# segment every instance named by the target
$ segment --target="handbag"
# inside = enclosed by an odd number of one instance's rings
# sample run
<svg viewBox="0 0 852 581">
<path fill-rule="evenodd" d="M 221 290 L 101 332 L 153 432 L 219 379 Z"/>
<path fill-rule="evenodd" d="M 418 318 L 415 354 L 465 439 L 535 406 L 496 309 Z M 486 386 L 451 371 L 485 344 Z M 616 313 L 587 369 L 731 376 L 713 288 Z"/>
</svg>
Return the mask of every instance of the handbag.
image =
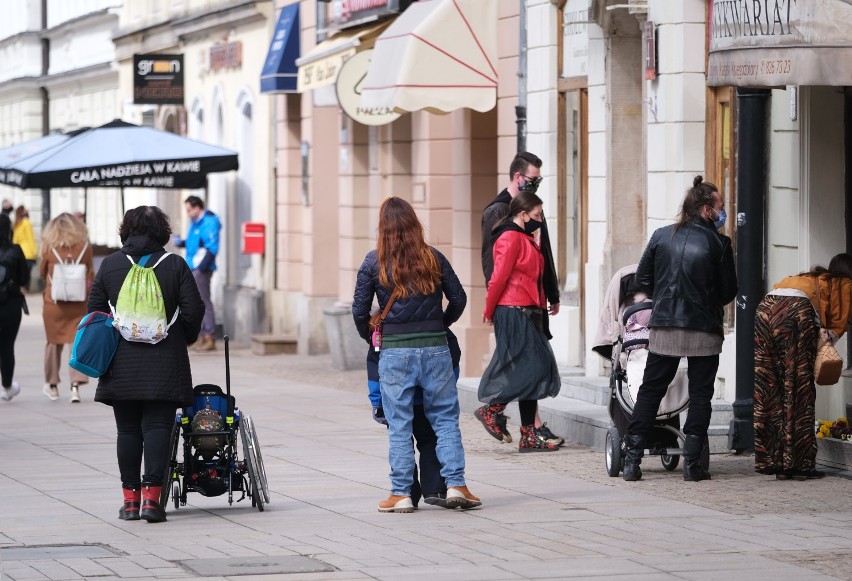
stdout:
<svg viewBox="0 0 852 581">
<path fill-rule="evenodd" d="M 65 262 L 56 251 L 55 248 L 50 248 L 58 261 L 53 270 L 53 274 L 50 278 L 51 284 L 51 299 L 55 302 L 83 302 L 87 300 L 87 266 L 80 263 L 88 247 L 87 241 L 75 262 Z"/>
<path fill-rule="evenodd" d="M 839 353 L 830 341 L 825 341 L 817 350 L 814 369 L 815 383 L 822 386 L 833 385 L 839 381 L 843 368 L 843 361 Z"/>
<path fill-rule="evenodd" d="M 822 337 L 824 328 L 817 309 L 815 308 L 820 325 L 820 333 L 814 367 L 814 380 L 817 385 L 826 386 L 836 384 L 840 379 L 843 368 L 843 360 L 831 341 Z M 816 280 L 818 305 L 821 304 L 819 284 L 819 279 Z"/>
<path fill-rule="evenodd" d="M 84 316 L 78 324 L 69 362 L 70 367 L 90 377 L 97 378 L 103 375 L 110 367 L 120 339 L 120 334 L 113 324 L 113 316 L 109 313 L 94 311 Z"/>
<path fill-rule="evenodd" d="M 397 291 L 395 288 L 390 297 L 383 310 L 375 309 L 371 314 L 369 324 L 369 328 L 371 332 L 371 344 L 376 352 L 380 351 L 382 342 L 382 329 L 383 323 L 388 313 L 396 298 Z"/>
</svg>

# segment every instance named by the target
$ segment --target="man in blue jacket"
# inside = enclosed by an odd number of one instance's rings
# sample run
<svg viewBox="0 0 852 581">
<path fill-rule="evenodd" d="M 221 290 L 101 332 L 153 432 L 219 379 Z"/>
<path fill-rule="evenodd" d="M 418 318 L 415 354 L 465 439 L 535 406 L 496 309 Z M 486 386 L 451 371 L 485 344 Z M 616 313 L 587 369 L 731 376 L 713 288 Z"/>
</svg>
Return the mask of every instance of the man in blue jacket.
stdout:
<svg viewBox="0 0 852 581">
<path fill-rule="evenodd" d="M 210 351 L 215 349 L 214 333 L 215 329 L 215 316 L 210 293 L 210 283 L 213 273 L 216 269 L 216 257 L 219 251 L 219 239 L 221 223 L 217 215 L 205 208 L 204 202 L 197 196 L 189 196 L 185 201 L 186 212 L 191 221 L 186 238 L 182 240 L 177 236 L 174 241 L 176 246 L 186 248 L 186 260 L 192 272 L 205 307 L 205 311 L 198 340 L 195 346 L 196 350 Z"/>
</svg>

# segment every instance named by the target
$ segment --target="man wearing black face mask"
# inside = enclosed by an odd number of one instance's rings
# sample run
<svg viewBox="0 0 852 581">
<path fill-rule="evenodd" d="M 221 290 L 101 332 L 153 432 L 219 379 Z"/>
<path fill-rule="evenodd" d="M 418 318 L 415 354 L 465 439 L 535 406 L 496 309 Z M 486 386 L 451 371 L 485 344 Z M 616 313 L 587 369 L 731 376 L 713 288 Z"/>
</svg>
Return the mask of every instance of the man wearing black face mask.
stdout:
<svg viewBox="0 0 852 581">
<path fill-rule="evenodd" d="M 522 191 L 536 193 L 541 181 L 542 160 L 530 152 L 518 152 L 512 160 L 509 171 L 510 182 L 483 211 L 482 222 L 482 242 L 481 261 L 487 289 L 493 270 L 493 253 L 492 234 L 495 224 L 508 215 L 511 201 Z M 544 259 L 544 271 L 541 283 L 549 305 L 548 312 L 551 316 L 558 314 L 560 306 L 560 291 L 546 222 L 542 216 L 539 241 Z M 507 443 L 513 440 L 505 427 L 506 419 L 501 409 L 486 406 L 476 411 L 477 416 L 492 436 Z M 544 429 L 546 433 L 552 436 L 551 440 L 559 445 L 564 444 L 564 439 L 553 435 L 536 413 L 536 427 Z M 547 316 L 543 322 L 545 334 L 550 338 Z"/>
</svg>

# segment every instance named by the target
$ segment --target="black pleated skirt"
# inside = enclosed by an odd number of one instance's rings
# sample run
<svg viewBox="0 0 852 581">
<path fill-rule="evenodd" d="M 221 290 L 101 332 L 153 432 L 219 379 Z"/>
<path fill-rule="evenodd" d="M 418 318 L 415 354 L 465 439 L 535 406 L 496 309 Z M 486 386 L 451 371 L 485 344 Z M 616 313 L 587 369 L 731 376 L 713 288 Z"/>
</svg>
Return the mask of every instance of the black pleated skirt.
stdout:
<svg viewBox="0 0 852 581">
<path fill-rule="evenodd" d="M 543 309 L 497 306 L 493 318 L 496 340 L 496 347 L 490 363 L 482 376 L 478 392 L 478 400 L 487 404 L 526 400 L 537 400 L 558 395 L 561 384 L 559 373 L 553 352 L 544 331 L 546 313 Z"/>
</svg>

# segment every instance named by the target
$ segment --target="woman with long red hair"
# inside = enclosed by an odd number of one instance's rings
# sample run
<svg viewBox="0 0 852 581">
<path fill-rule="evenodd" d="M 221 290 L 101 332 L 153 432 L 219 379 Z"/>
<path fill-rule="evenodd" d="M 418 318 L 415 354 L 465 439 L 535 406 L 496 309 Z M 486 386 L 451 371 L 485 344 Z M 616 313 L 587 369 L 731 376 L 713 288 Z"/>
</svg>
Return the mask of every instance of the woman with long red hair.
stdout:
<svg viewBox="0 0 852 581">
<path fill-rule="evenodd" d="M 442 466 L 441 475 L 448 486 L 446 508 L 474 508 L 482 503 L 466 488 L 464 473 L 464 454 L 459 426 L 459 405 L 453 364 L 447 342 L 447 328 L 461 316 L 467 303 L 466 294 L 448 260 L 437 250 L 425 242 L 423 228 L 410 204 L 399 197 L 390 197 L 382 203 L 379 212 L 377 248 L 368 253 L 358 272 L 352 308 L 354 321 L 361 336 L 380 350 L 379 371 L 382 405 L 388 424 L 391 495 L 377 505 L 380 512 L 413 512 L 411 490 L 415 460 L 412 439 L 415 388 L 422 388 L 424 411 L 437 437 L 436 453 Z M 374 295 L 383 313 L 390 302 L 381 330 L 381 341 L 372 340 L 369 324 Z M 442 304 L 444 296 L 448 303 L 445 311 Z"/>
</svg>

